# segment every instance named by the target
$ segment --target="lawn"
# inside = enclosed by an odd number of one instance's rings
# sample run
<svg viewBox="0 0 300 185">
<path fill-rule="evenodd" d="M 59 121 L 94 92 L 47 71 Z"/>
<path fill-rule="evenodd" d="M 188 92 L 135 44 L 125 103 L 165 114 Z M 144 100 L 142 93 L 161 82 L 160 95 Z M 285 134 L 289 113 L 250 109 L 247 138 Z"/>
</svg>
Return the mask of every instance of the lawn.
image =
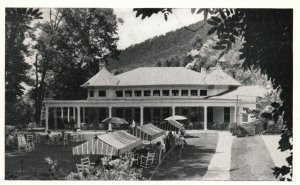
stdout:
<svg viewBox="0 0 300 185">
<path fill-rule="evenodd" d="M 43 180 L 49 180 L 48 166 L 44 159 L 45 157 L 49 157 L 53 160 L 57 160 L 60 168 L 62 169 L 65 175 L 69 174 L 72 171 L 77 172 L 75 163 L 80 163 L 80 158 L 84 156 L 73 156 L 71 148 L 81 143 L 71 143 L 67 146 L 38 144 L 35 151 L 28 153 L 7 152 L 5 156 L 5 169 L 6 175 L 5 179 L 32 180 L 36 179 Z M 173 160 L 167 160 L 161 165 L 153 179 L 154 180 L 189 180 L 198 179 L 205 175 L 212 156 L 214 155 L 218 139 L 218 134 L 214 133 L 202 133 L 200 134 L 192 134 L 198 137 L 195 138 L 186 138 L 188 145 L 183 148 L 181 161 L 180 162 L 177 154 Z M 150 177 L 151 173 L 154 168 L 144 170 L 144 175 L 147 179 Z M 96 156 L 90 156 L 92 162 Z M 23 167 L 23 174 L 22 171 L 22 165 Z"/>
<path fill-rule="evenodd" d="M 49 157 L 53 160 L 57 160 L 59 166 L 67 176 L 71 171 L 77 172 L 76 168 L 75 163 L 80 163 L 80 158 L 83 156 L 73 156 L 72 153 L 71 147 L 80 144 L 78 143 L 71 143 L 67 146 L 55 145 L 36 144 L 36 150 L 32 152 L 26 153 L 7 152 L 5 156 L 5 165 L 6 179 L 18 179 L 22 180 L 31 179 L 38 179 L 45 180 L 49 179 L 48 170 L 48 166 L 44 159 L 45 157 Z M 23 162 L 23 174 L 22 171 L 22 160 Z M 91 156 L 91 158 L 92 159 L 95 157 Z"/>
<path fill-rule="evenodd" d="M 198 137 L 196 138 L 186 138 L 187 144 L 189 144 L 183 148 L 181 160 L 179 160 L 179 156 L 177 152 L 177 154 L 173 160 L 166 160 L 159 168 L 152 179 L 153 180 L 200 180 L 206 173 L 211 160 L 215 152 L 217 146 L 218 138 L 218 133 L 201 133 L 199 134 L 190 134 Z M 145 176 L 151 176 L 151 170 L 145 170 L 144 172 Z"/>
</svg>

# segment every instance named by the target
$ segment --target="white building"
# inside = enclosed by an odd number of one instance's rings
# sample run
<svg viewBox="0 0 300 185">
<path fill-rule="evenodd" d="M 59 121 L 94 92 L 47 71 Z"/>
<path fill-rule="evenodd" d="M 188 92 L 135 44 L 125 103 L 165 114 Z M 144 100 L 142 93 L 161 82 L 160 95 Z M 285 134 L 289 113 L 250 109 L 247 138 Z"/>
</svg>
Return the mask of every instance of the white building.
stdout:
<svg viewBox="0 0 300 185">
<path fill-rule="evenodd" d="M 46 128 L 54 129 L 60 127 L 58 121 L 62 119 L 69 121 L 74 120 L 79 127 L 83 123 L 92 124 L 90 123 L 99 124 L 104 118 L 115 116 L 123 118 L 130 122 L 134 119 L 138 126 L 150 122 L 155 124 L 164 122 L 164 118 L 174 115 L 183 115 L 189 119 L 185 122 L 185 127 L 196 129 L 210 129 L 214 123 L 247 122 L 252 118 L 245 112 L 248 108 L 252 109 L 256 108 L 257 96 L 261 96 L 266 92 L 256 86 L 243 86 L 237 81 L 217 67 L 212 69 L 208 73 L 203 69 L 201 73 L 180 67 L 141 67 L 115 76 L 108 71 L 105 66 L 101 65 L 98 73 L 81 86 L 87 89 L 87 100 L 45 100 L 44 103 L 46 110 Z"/>
</svg>

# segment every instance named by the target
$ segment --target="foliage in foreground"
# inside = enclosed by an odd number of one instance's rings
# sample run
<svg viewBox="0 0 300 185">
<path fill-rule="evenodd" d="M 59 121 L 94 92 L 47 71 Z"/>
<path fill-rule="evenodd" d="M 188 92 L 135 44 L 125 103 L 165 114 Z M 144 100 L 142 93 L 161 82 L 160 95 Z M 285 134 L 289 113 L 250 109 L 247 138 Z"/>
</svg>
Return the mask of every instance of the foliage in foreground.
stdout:
<svg viewBox="0 0 300 185">
<path fill-rule="evenodd" d="M 279 145 L 280 151 L 293 150 L 292 140 L 293 136 L 292 130 L 293 126 L 292 120 L 293 108 L 293 50 L 292 46 L 293 42 L 293 9 L 199 9 L 193 8 L 190 12 L 198 14 L 203 14 L 205 22 L 213 27 L 206 33 L 209 35 L 216 33 L 219 39 L 214 48 L 224 51 L 219 55 L 219 59 L 230 50 L 232 46 L 236 41 L 237 37 L 241 37 L 245 40 L 240 51 L 239 59 L 244 59 L 243 65 L 244 69 L 259 69 L 261 73 L 267 75 L 267 77 L 272 83 L 274 89 L 280 87 L 282 91 L 279 98 L 283 101 L 282 106 L 282 112 L 284 128 Z M 160 8 L 148 9 L 143 8 L 132 10 L 136 12 L 136 16 L 142 15 L 142 19 L 153 15 L 161 12 L 166 20 L 168 15 L 173 11 L 169 8 Z M 288 166 L 277 167 L 274 172 L 276 177 L 280 176 L 280 180 L 291 180 L 292 176 L 292 153 L 287 159 Z"/>
</svg>

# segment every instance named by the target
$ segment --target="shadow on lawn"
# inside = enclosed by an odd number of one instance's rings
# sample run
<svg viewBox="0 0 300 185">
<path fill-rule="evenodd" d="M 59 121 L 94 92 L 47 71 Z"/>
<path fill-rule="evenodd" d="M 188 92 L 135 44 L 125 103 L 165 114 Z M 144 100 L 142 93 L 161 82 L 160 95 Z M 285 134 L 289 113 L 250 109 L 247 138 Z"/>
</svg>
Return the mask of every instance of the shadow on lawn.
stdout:
<svg viewBox="0 0 300 185">
<path fill-rule="evenodd" d="M 215 153 L 218 138 L 217 135 L 211 134 L 204 138 L 203 134 L 200 137 L 204 139 L 195 138 L 191 138 L 187 139 L 188 146 L 187 144 L 182 151 L 181 161 L 179 158 L 179 150 L 175 151 L 172 159 L 165 160 L 153 177 L 152 180 L 200 180 L 206 173 L 212 157 Z M 144 174 L 146 178 L 150 177 L 154 168 L 144 170 Z"/>
</svg>

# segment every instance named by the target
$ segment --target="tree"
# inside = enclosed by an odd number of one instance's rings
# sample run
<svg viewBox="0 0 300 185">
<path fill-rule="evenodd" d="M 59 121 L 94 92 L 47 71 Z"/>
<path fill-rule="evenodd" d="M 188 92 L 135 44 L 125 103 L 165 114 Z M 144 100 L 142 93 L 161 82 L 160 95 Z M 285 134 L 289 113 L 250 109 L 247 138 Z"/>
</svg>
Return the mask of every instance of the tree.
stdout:
<svg viewBox="0 0 300 185">
<path fill-rule="evenodd" d="M 244 69 L 259 69 L 261 74 L 265 74 L 272 83 L 274 89 L 281 88 L 282 90 L 280 97 L 283 102 L 282 104 L 284 129 L 279 144 L 280 151 L 290 150 L 292 151 L 293 147 L 291 142 L 293 135 L 292 131 L 293 93 L 293 51 L 292 47 L 293 41 L 293 11 L 290 9 L 207 9 L 197 9 L 193 8 L 191 11 L 198 14 L 203 13 L 205 21 L 213 27 L 208 32 L 209 35 L 216 33 L 219 39 L 214 48 L 222 51 L 219 57 L 220 58 L 229 50 L 236 41 L 237 37 L 241 36 L 245 41 L 242 46 L 239 57 L 244 60 L 243 65 Z M 292 172 L 292 154 L 287 158 L 288 166 L 276 167 L 273 174 L 277 177 L 281 176 L 279 180 L 291 180 Z M 165 17 L 166 13 L 172 13 L 172 9 L 164 9 L 164 11 L 156 9 L 151 12 L 152 9 L 134 9 L 138 15 L 143 15 L 142 18 L 149 17 L 154 13 L 163 12 Z M 285 66 L 284 71 L 281 67 Z"/>
<path fill-rule="evenodd" d="M 113 9 L 60 9 L 63 17 L 63 23 L 60 28 L 63 30 L 62 37 L 65 38 L 65 47 L 61 50 L 64 54 L 63 59 L 58 62 L 53 70 L 54 70 L 54 76 L 50 86 L 55 99 L 81 99 L 86 97 L 86 93 L 84 89 L 79 87 L 92 76 L 96 74 L 98 71 L 99 60 L 106 62 L 111 58 L 117 58 L 119 54 L 116 45 L 118 38 L 116 34 L 117 24 L 116 17 L 113 13 Z"/>
<path fill-rule="evenodd" d="M 37 19 L 41 19 L 42 12 L 39 12 L 39 9 L 13 8 L 7 8 L 5 11 L 5 76 L 5 107 L 6 123 L 10 124 L 14 124 L 18 123 L 12 118 L 19 116 L 15 109 L 22 97 L 24 89 L 22 83 L 30 84 L 31 83 L 30 79 L 27 74 L 27 70 L 30 69 L 30 65 L 25 62 L 25 57 L 31 54 L 28 50 L 28 46 L 24 44 L 24 40 L 25 40 L 31 27 L 29 26 L 33 20 Z"/>
<path fill-rule="evenodd" d="M 36 110 L 35 119 L 39 123 L 42 105 L 43 98 L 66 99 L 82 99 L 86 97 L 86 90 L 79 87 L 89 79 L 89 78 L 97 73 L 99 68 L 99 60 L 107 61 L 111 57 L 116 58 L 120 54 L 116 47 L 116 42 L 118 38 L 116 35 L 116 18 L 111 9 L 50 9 L 49 14 L 50 19 L 45 22 L 37 24 L 36 28 L 42 32 L 37 35 L 37 42 L 35 46 L 37 54 L 35 69 L 37 75 L 35 86 L 32 93 L 35 100 L 35 106 Z"/>
</svg>

